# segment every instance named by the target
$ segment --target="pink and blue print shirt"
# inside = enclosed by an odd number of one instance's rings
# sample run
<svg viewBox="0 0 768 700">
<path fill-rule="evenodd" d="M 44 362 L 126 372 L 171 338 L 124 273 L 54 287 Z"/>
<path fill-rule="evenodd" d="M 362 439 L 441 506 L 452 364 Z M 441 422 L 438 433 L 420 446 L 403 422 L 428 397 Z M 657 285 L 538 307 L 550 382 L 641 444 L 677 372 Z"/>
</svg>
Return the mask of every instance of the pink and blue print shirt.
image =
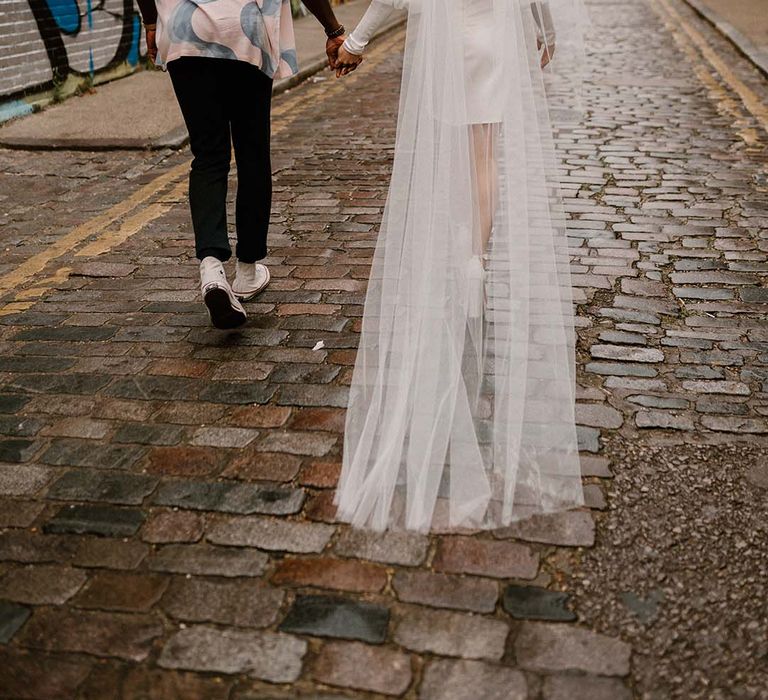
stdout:
<svg viewBox="0 0 768 700">
<path fill-rule="evenodd" d="M 255 65 L 271 78 L 278 79 L 288 77 L 298 72 L 298 68 L 290 0 L 155 0 L 158 13 L 157 26 L 158 65 L 165 66 L 174 59 L 185 56 L 201 56 L 244 61 Z"/>
</svg>

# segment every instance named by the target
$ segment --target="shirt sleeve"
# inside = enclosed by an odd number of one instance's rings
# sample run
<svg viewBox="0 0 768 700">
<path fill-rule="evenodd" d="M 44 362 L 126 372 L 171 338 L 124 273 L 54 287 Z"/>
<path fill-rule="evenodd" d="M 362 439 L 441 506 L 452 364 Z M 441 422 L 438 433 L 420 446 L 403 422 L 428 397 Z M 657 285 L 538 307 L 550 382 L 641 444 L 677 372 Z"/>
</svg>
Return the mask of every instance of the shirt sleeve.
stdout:
<svg viewBox="0 0 768 700">
<path fill-rule="evenodd" d="M 356 55 L 362 55 L 367 45 L 376 33 L 387 21 L 395 11 L 395 5 L 377 0 L 373 1 L 355 29 L 347 38 L 344 43 L 344 48 L 350 53 Z"/>
<path fill-rule="evenodd" d="M 142 19 L 145 24 L 152 24 L 156 23 L 158 15 L 155 0 L 137 0 L 137 2 Z"/>
</svg>

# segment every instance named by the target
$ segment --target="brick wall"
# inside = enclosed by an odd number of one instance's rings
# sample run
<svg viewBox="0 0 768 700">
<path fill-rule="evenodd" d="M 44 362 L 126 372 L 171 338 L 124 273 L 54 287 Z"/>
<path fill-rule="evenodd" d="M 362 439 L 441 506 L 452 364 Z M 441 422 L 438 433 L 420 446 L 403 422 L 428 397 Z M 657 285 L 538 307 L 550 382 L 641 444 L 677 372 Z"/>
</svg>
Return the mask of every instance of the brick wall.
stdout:
<svg viewBox="0 0 768 700">
<path fill-rule="evenodd" d="M 133 0 L 0 0 L 0 100 L 51 87 L 73 77 L 83 79 L 91 75 L 96 78 L 105 72 L 123 66 L 129 69 L 137 65 L 139 54 L 140 24 Z"/>
<path fill-rule="evenodd" d="M 95 81 L 129 72 L 137 66 L 142 47 L 142 35 L 138 11 L 133 0 L 0 0 L 0 120 L 25 112 L 24 97 L 55 88 L 63 95 L 74 91 L 78 85 L 92 77 Z M 21 105 L 23 109 L 2 114 L 2 106 Z M 333 4 L 340 4 L 341 0 L 332 0 Z"/>
</svg>

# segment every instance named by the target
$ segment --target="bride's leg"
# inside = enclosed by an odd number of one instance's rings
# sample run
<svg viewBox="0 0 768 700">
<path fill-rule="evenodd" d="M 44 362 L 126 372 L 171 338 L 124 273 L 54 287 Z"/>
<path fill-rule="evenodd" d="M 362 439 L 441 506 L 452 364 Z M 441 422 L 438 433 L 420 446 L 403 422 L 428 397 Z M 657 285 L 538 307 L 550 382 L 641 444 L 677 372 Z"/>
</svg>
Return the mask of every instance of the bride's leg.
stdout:
<svg viewBox="0 0 768 700">
<path fill-rule="evenodd" d="M 471 133 L 473 177 L 475 185 L 475 220 L 473 242 L 473 252 L 477 255 L 482 255 L 486 252 L 493 226 L 493 219 L 498 198 L 498 170 L 495 155 L 497 124 L 471 124 Z"/>
</svg>

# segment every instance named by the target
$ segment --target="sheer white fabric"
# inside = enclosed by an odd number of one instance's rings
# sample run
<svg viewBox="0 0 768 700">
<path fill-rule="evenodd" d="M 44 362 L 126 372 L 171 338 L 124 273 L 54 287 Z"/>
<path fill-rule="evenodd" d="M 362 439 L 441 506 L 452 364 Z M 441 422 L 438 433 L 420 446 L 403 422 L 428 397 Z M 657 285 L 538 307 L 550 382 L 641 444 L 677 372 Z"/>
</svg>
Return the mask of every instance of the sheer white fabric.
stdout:
<svg viewBox="0 0 768 700">
<path fill-rule="evenodd" d="M 427 530 L 495 528 L 532 515 L 581 506 L 583 502 L 574 413 L 574 328 L 566 234 L 549 113 L 555 102 L 574 107 L 574 94 L 550 67 L 541 72 L 539 43 L 552 40 L 551 28 L 542 25 L 542 4 L 523 0 L 411 0 L 396 149 L 389 196 L 374 257 L 347 416 L 343 468 L 336 496 L 337 517 L 358 527 Z M 564 59 L 561 78 L 575 68 L 583 15 L 579 0 L 550 0 L 547 9 L 555 31 L 556 59 Z M 549 102 L 544 82 L 553 79 Z"/>
</svg>

